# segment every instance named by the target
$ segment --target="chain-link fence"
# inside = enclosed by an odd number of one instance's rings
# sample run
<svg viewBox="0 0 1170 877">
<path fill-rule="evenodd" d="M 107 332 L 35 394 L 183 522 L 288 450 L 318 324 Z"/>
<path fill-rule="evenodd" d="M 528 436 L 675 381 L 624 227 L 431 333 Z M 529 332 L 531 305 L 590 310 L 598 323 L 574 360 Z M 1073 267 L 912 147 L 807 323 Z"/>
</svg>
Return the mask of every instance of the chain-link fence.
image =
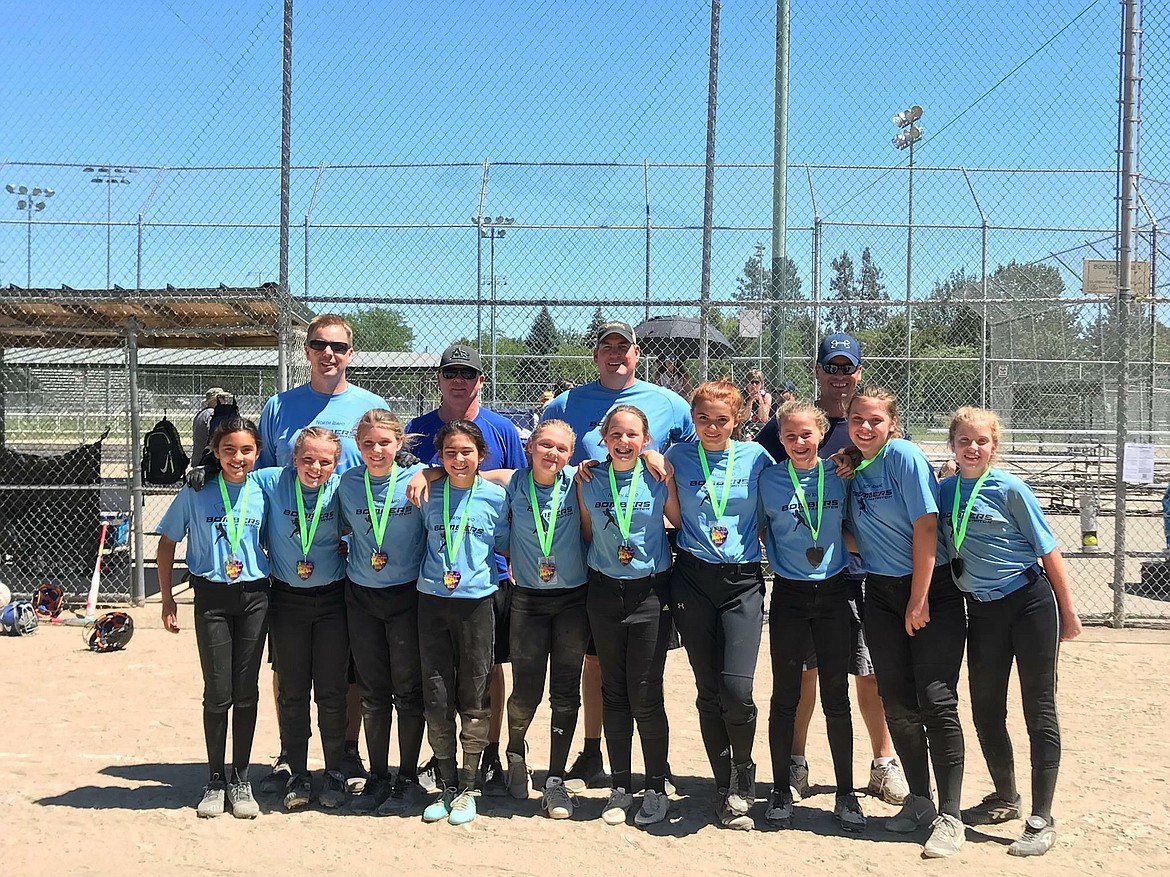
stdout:
<svg viewBox="0 0 1170 877">
<path fill-rule="evenodd" d="M 1165 245 L 1170 179 L 1162 133 L 1170 130 L 1166 12 L 1143 6 L 1134 254 L 1152 281 L 1127 314 L 1112 293 L 1082 291 L 1084 260 L 1113 261 L 1118 249 L 1122 16 L 1116 3 L 864 5 L 856 0 L 792 7 L 783 235 L 774 238 L 773 124 L 777 5 L 756 0 L 722 10 L 717 52 L 711 38 L 711 0 L 661 6 L 602 5 L 553 15 L 508 0 L 498 9 L 428 7 L 408 22 L 382 3 L 296 3 L 287 227 L 281 229 L 280 98 L 282 1 L 259 0 L 96 24 L 85 37 L 66 29 L 41 35 L 42 54 L 89 57 L 92 82 L 72 81 L 75 94 L 104 99 L 104 117 L 76 116 L 73 129 L 30 125 L 3 151 L 11 206 L 0 220 L 0 392 L 6 472 L 33 470 L 21 454 L 63 458 L 54 475 L 3 478 L 0 579 L 22 586 L 66 568 L 71 590 L 87 586 L 102 522 L 110 524 L 104 593 L 129 598 L 148 579 L 154 529 L 172 491 L 136 483 L 143 434 L 165 416 L 186 440 L 207 387 L 225 387 L 249 416 L 278 388 L 308 379 L 296 329 L 315 312 L 341 312 L 354 323 L 358 354 L 348 375 L 407 417 L 435 407 L 438 352 L 459 339 L 485 354 L 485 401 L 524 427 L 554 386 L 593 379 L 590 332 L 601 320 L 704 315 L 720 339 L 709 348 L 708 374 L 741 380 L 750 367 L 811 397 L 813 351 L 823 334 L 844 329 L 863 341 L 866 376 L 898 394 L 911 435 L 941 461 L 949 412 L 966 403 L 995 408 L 1009 429 L 1004 463 L 1034 484 L 1070 558 L 1084 614 L 1112 618 L 1119 586 L 1130 618 L 1170 618 L 1169 594 L 1141 589 L 1141 563 L 1162 556 L 1161 487 L 1170 475 Z M 1157 446 L 1156 486 L 1128 486 L 1125 515 L 1115 516 L 1119 384 L 1127 394 L 1125 437 Z M 696 345 L 646 346 L 644 378 L 697 383 L 703 376 Z M 117 28 L 149 30 L 140 63 L 170 71 L 132 88 L 114 74 Z M 703 225 L 709 63 L 718 58 L 718 109 L 710 228 Z M 893 149 L 890 115 L 920 101 L 922 135 L 907 152 Z M 72 450 L 106 433 L 96 472 L 67 472 Z M 60 108 L 13 65 L 12 98 Z M 700 306 L 705 231 L 710 236 L 710 305 Z M 26 500 L 61 495 L 36 516 Z M 1117 538 L 1127 559 L 1120 576 L 1113 564 Z M 132 516 L 139 541 L 116 534 Z"/>
</svg>

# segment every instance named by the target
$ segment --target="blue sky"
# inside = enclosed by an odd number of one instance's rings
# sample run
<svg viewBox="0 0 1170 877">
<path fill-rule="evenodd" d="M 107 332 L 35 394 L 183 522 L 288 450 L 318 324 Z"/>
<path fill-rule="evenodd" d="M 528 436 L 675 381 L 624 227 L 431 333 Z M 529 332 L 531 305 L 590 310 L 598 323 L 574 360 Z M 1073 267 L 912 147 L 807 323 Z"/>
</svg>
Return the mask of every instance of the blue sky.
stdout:
<svg viewBox="0 0 1170 877">
<path fill-rule="evenodd" d="M 653 294 L 684 298 L 698 293 L 709 8 L 706 2 L 582 3 L 503 0 L 494 4 L 300 0 L 295 5 L 293 147 L 292 222 L 303 223 L 321 165 L 452 163 L 460 166 L 407 169 L 331 168 L 322 175 L 313 211 L 314 225 L 427 224 L 428 230 L 316 228 L 312 231 L 312 294 L 436 298 L 474 295 L 475 237 L 467 222 L 477 208 L 482 162 L 684 163 L 697 166 L 651 172 L 654 224 L 678 228 L 654 235 Z M 33 285 L 104 286 L 106 189 L 77 168 L 33 167 L 23 163 L 108 163 L 143 167 L 112 193 L 114 283 L 134 285 L 134 217 L 142 210 L 148 223 L 275 223 L 278 175 L 272 170 L 183 170 L 190 167 L 275 165 L 279 162 L 280 0 L 127 0 L 105 5 L 49 0 L 36 4 L 7 2 L 0 40 L 0 111 L 9 122 L 0 133 L 4 182 L 51 186 L 58 192 L 39 219 L 79 224 L 34 227 Z M 789 162 L 875 166 L 905 163 L 891 145 L 893 113 L 914 102 L 926 108 L 918 165 L 1014 168 L 1111 168 L 1115 161 L 1119 5 L 1111 1 L 793 2 Z M 501 297 L 642 296 L 644 243 L 640 232 L 573 232 L 518 227 L 497 249 L 497 272 L 509 278 Z M 504 167 L 491 171 L 487 211 L 515 216 L 521 225 L 641 225 L 645 212 L 641 167 Z M 717 158 L 720 162 L 767 164 L 772 153 L 773 2 L 723 4 Z M 151 228 L 146 236 L 143 285 L 245 283 L 277 275 L 273 228 Z M 993 225 L 1111 228 L 1115 189 L 1108 175 L 976 174 L 975 190 Z M 712 294 L 726 298 L 755 241 L 770 239 L 770 171 L 726 168 L 716 178 L 715 224 L 736 228 L 715 235 Z M 905 222 L 906 171 L 815 171 L 817 207 L 828 222 Z M 979 268 L 977 232 L 916 229 L 915 295 L 955 267 Z M 904 228 L 827 229 L 822 268 L 826 285 L 833 251 L 871 246 L 895 298 L 904 286 Z M 961 174 L 916 173 L 915 223 L 979 224 Z M 811 204 L 805 172 L 794 167 L 789 179 L 789 247 L 809 290 Z M 1037 258 L 1092 237 L 1087 233 L 996 233 L 992 262 Z M 0 232 L 0 281 L 24 284 L 26 226 L 7 195 Z M 1169 179 L 1158 138 L 1147 129 L 1146 172 Z M 1148 68 L 1146 127 L 1164 119 L 1163 97 Z M 294 228 L 291 261 L 293 294 L 302 292 L 303 232 Z M 532 310 L 516 307 L 503 329 L 522 335 Z M 418 307 L 416 323 L 452 318 Z M 1161 30 L 1147 26 L 1147 39 L 1163 52 Z M 1160 189 L 1149 194 L 1157 210 L 1170 207 Z"/>
</svg>

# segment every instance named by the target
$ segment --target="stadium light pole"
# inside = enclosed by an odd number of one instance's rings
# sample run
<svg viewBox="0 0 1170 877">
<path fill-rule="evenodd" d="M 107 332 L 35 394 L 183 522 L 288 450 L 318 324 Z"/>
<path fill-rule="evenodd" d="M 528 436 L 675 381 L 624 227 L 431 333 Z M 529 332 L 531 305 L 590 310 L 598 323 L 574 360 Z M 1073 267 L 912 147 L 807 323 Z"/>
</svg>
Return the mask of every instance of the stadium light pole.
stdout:
<svg viewBox="0 0 1170 877">
<path fill-rule="evenodd" d="M 126 175 L 136 173 L 136 169 L 131 167 L 116 167 L 111 165 L 104 167 L 84 167 L 84 172 L 88 174 L 95 174 L 89 181 L 93 184 L 103 184 L 107 187 L 106 222 L 107 239 L 106 254 L 106 290 L 111 288 L 112 215 L 112 189 L 114 185 L 129 185 L 130 181 Z"/>
<path fill-rule="evenodd" d="M 907 241 L 905 295 L 906 309 L 906 379 L 907 421 L 912 405 L 911 368 L 912 324 L 911 290 L 912 284 L 913 208 L 913 191 L 914 145 L 923 136 L 923 129 L 915 124 L 923 116 L 923 108 L 918 105 L 914 105 L 892 117 L 892 123 L 902 130 L 891 140 L 896 150 L 909 149 Z"/>
<path fill-rule="evenodd" d="M 492 383 L 491 398 L 494 406 L 497 396 L 497 348 L 496 315 L 498 279 L 494 269 L 494 252 L 496 239 L 505 237 L 507 227 L 515 223 L 515 218 L 508 216 L 499 215 L 494 218 L 490 216 L 472 216 L 472 222 L 478 226 L 478 232 L 481 240 L 485 238 L 489 240 L 489 283 L 491 302 L 489 324 L 489 331 L 491 338 L 491 379 Z"/>
<path fill-rule="evenodd" d="M 36 200 L 40 198 L 47 199 L 56 195 L 53 189 L 38 187 L 29 188 L 23 185 L 7 184 L 6 191 L 17 196 L 16 209 L 26 213 L 27 239 L 27 262 L 26 289 L 31 289 L 31 239 L 32 217 L 33 213 L 43 211 L 46 207 L 46 200 Z"/>
</svg>

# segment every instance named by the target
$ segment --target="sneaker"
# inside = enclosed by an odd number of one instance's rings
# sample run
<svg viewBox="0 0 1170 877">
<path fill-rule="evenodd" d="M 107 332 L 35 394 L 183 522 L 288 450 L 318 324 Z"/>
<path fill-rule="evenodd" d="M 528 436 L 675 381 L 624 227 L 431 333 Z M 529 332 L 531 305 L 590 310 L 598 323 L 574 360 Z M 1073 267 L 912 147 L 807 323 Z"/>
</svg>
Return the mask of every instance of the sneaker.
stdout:
<svg viewBox="0 0 1170 877">
<path fill-rule="evenodd" d="M 234 817 L 244 819 L 254 819 L 259 815 L 260 809 L 253 796 L 250 782 L 240 779 L 237 773 L 234 781 L 227 786 L 227 797 Z"/>
<path fill-rule="evenodd" d="M 633 798 L 624 788 L 612 788 L 600 816 L 607 825 L 620 825 L 626 822 L 628 809 L 632 806 Z"/>
<path fill-rule="evenodd" d="M 910 794 L 906 796 L 899 813 L 887 820 L 885 826 L 888 831 L 902 834 L 911 833 L 930 824 L 935 820 L 937 813 L 934 803 L 930 798 Z"/>
<path fill-rule="evenodd" d="M 509 790 L 508 776 L 505 772 L 499 759 L 495 758 L 488 762 L 481 764 L 478 785 L 483 794 L 492 797 L 501 797 L 507 795 Z"/>
<path fill-rule="evenodd" d="M 523 756 L 509 752 L 507 755 L 508 763 L 506 784 L 508 793 L 512 798 L 519 800 L 527 800 L 529 796 L 531 775 Z"/>
<path fill-rule="evenodd" d="M 677 789 L 668 765 L 667 773 L 664 777 L 664 791 L 666 795 L 672 797 L 676 795 Z"/>
<path fill-rule="evenodd" d="M 1054 845 L 1057 836 L 1052 822 L 1033 815 L 1026 820 L 1025 830 L 1021 837 L 1012 843 L 1008 849 L 1009 855 L 1025 857 L 1043 855 Z"/>
<path fill-rule="evenodd" d="M 322 787 L 317 800 L 323 807 L 334 809 L 342 806 L 346 803 L 348 796 L 347 780 L 343 773 L 337 770 L 326 770 Z"/>
<path fill-rule="evenodd" d="M 370 774 L 361 793 L 354 796 L 351 802 L 351 808 L 356 812 L 371 812 L 377 810 L 391 793 L 391 783 L 388 777 L 375 774 Z"/>
<path fill-rule="evenodd" d="M 789 784 L 792 801 L 799 802 L 809 795 L 810 790 L 809 779 L 809 769 L 807 763 L 801 764 L 791 761 L 789 771 Z"/>
<path fill-rule="evenodd" d="M 201 818 L 213 818 L 225 812 L 225 795 L 226 785 L 217 773 L 204 788 L 201 800 L 197 806 L 197 815 Z"/>
<path fill-rule="evenodd" d="M 720 788 L 717 792 L 716 805 L 716 814 L 720 827 L 737 830 L 754 830 L 754 822 L 749 815 L 734 812 L 727 804 L 728 790 Z"/>
<path fill-rule="evenodd" d="M 993 792 L 985 797 L 979 804 L 963 812 L 963 820 L 965 824 L 975 826 L 993 825 L 1019 819 L 1021 814 L 1020 807 L 1021 800 L 1018 794 L 1014 801 L 1008 801 L 1001 798 L 998 794 Z"/>
<path fill-rule="evenodd" d="M 475 792 L 469 789 L 458 793 L 452 802 L 448 819 L 449 823 L 453 825 L 463 825 L 469 823 L 475 819 L 477 815 L 475 800 Z"/>
<path fill-rule="evenodd" d="M 403 815 L 412 810 L 422 803 L 423 790 L 420 783 L 413 779 L 405 777 L 399 774 L 394 780 L 387 796 L 376 809 L 375 815 L 382 816 Z"/>
<path fill-rule="evenodd" d="M 957 818 L 948 814 L 939 814 L 933 822 L 931 834 L 923 848 L 923 856 L 929 858 L 947 858 L 955 855 L 964 843 L 965 837 L 965 828 L 962 822 Z"/>
<path fill-rule="evenodd" d="M 274 760 L 271 772 L 261 780 L 257 787 L 262 794 L 274 794 L 285 791 L 292 776 L 292 771 L 283 752 Z"/>
<path fill-rule="evenodd" d="M 669 808 L 670 800 L 666 793 L 653 790 L 647 790 L 643 793 L 641 806 L 635 816 L 635 824 L 644 827 L 661 822 L 666 818 Z"/>
<path fill-rule="evenodd" d="M 425 808 L 422 815 L 422 821 L 429 823 L 434 823 L 447 820 L 450 815 L 453 802 L 458 794 L 456 788 L 445 788 L 439 797 Z"/>
<path fill-rule="evenodd" d="M 563 781 L 568 790 L 577 793 L 582 792 L 589 788 L 604 788 L 610 781 L 605 769 L 601 754 L 590 754 L 580 752 L 569 771 L 563 776 Z"/>
<path fill-rule="evenodd" d="M 543 792 L 541 806 L 551 819 L 568 819 L 572 817 L 575 809 L 575 800 L 560 778 L 554 777 L 548 777 Z"/>
<path fill-rule="evenodd" d="M 311 778 L 309 774 L 294 774 L 288 781 L 283 801 L 286 811 L 293 811 L 306 807 L 311 801 Z"/>
<path fill-rule="evenodd" d="M 865 829 L 866 819 L 857 800 L 856 795 L 850 794 L 837 794 L 834 810 L 834 817 L 843 830 L 851 832 L 859 832 Z"/>
<path fill-rule="evenodd" d="M 347 747 L 343 757 L 340 771 L 344 776 L 348 790 L 356 795 L 363 791 L 370 776 L 366 769 L 355 744 L 353 748 Z"/>
<path fill-rule="evenodd" d="M 756 765 L 750 763 L 743 766 L 732 765 L 731 780 L 726 801 L 727 805 L 734 814 L 746 816 L 755 802 L 755 781 Z"/>
<path fill-rule="evenodd" d="M 791 827 L 793 815 L 793 798 L 784 796 L 781 792 L 773 791 L 765 815 L 765 819 L 770 825 L 783 828 Z"/>
<path fill-rule="evenodd" d="M 875 763 L 871 764 L 870 778 L 866 790 L 867 794 L 892 805 L 901 805 L 909 793 L 909 787 L 898 761 L 894 760 L 888 763 L 880 765 Z"/>
<path fill-rule="evenodd" d="M 417 772 L 419 786 L 426 792 L 433 793 L 441 789 L 439 768 L 437 758 L 432 756 L 430 760 L 420 767 Z"/>
</svg>

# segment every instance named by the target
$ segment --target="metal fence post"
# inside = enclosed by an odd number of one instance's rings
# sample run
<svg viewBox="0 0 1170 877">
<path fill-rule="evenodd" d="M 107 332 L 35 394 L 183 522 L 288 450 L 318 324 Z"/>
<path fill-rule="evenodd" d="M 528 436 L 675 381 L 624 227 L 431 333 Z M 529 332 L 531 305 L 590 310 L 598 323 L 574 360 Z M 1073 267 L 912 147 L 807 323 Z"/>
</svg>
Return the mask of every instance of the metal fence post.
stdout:
<svg viewBox="0 0 1170 877">
<path fill-rule="evenodd" d="M 145 524 L 144 491 L 141 468 L 136 457 L 141 444 L 141 416 L 138 383 L 138 348 L 137 339 L 138 323 L 134 317 L 129 317 L 127 325 L 127 349 L 129 381 L 130 452 L 129 457 L 134 548 L 134 561 L 131 588 L 131 602 L 135 607 L 145 604 Z"/>
</svg>

